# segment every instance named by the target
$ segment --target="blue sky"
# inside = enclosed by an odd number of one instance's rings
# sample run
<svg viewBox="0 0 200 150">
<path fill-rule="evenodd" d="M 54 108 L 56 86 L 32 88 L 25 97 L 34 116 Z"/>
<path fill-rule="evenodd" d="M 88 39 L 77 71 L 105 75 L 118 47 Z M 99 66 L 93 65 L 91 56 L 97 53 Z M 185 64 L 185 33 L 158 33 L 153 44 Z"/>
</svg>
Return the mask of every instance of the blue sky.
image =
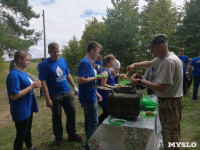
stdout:
<svg viewBox="0 0 200 150">
<path fill-rule="evenodd" d="M 60 46 L 61 49 L 69 43 L 67 42 L 75 36 L 80 40 L 83 32 L 85 28 L 86 20 L 90 18 L 91 16 L 95 16 L 99 21 L 102 21 L 102 16 L 106 15 L 106 8 L 112 8 L 111 0 L 30 0 L 30 4 L 35 12 L 41 14 L 44 9 L 45 13 L 45 17 L 46 37 L 47 48 L 49 42 L 57 42 Z M 42 58 L 44 55 L 43 35 L 42 38 L 37 45 L 30 47 L 29 53 L 32 55 L 32 58 Z M 38 19 L 32 19 L 29 26 L 37 31 L 43 31 L 43 20 L 42 16 Z M 183 5 L 184 0 L 171 0 L 178 5 Z M 143 0 L 139 0 L 139 8 L 140 8 L 147 3 Z"/>
</svg>

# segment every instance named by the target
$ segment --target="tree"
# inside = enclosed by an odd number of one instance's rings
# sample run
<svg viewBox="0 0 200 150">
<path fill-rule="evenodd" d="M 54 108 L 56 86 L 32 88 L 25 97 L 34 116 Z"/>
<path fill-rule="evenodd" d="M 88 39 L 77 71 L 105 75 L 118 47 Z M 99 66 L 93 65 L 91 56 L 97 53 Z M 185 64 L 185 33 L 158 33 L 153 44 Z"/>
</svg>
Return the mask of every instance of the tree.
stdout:
<svg viewBox="0 0 200 150">
<path fill-rule="evenodd" d="M 113 4 L 113 8 L 111 8 L 107 9 L 107 18 L 104 18 L 105 23 L 106 27 L 106 32 L 105 36 L 106 42 L 105 47 L 109 52 L 114 54 L 119 61 L 125 66 L 126 66 L 132 62 L 133 62 L 134 58 L 134 53 L 137 49 L 137 43 L 138 45 L 137 37 L 139 33 L 138 31 L 139 21 L 138 4 L 138 0 L 111 0 L 112 4 Z"/>
<path fill-rule="evenodd" d="M 87 20 L 87 22 L 85 26 L 85 29 L 81 38 L 80 45 L 83 51 L 84 51 L 84 55 L 86 53 L 86 49 L 87 45 L 90 41 L 95 41 L 99 43 L 103 46 L 103 51 L 100 53 L 105 54 L 106 54 L 106 49 L 104 49 L 105 37 L 105 24 L 102 22 L 100 22 L 94 17 L 93 16 L 91 20 Z"/>
<path fill-rule="evenodd" d="M 29 25 L 29 21 L 33 18 L 38 18 L 39 16 L 40 15 L 36 14 L 28 4 L 28 0 L 1 0 L 0 3 L 0 51 L 2 55 L 6 53 L 10 56 L 14 50 L 28 50 L 29 47 L 37 43 L 37 42 L 40 38 L 41 34 L 41 32 L 37 32 L 36 33 L 34 29 L 28 29 Z"/>
<path fill-rule="evenodd" d="M 71 74 L 77 74 L 77 66 L 79 62 L 84 56 L 86 51 L 85 50 L 84 55 L 81 51 L 83 50 L 81 50 L 79 42 L 75 36 L 73 36 L 73 38 L 68 42 L 68 46 L 65 46 L 63 50 L 62 51 L 62 57 L 65 58 L 65 59 L 70 70 Z"/>
<path fill-rule="evenodd" d="M 153 35 L 157 34 L 158 33 L 162 33 L 168 35 L 169 39 L 169 46 L 170 50 L 175 50 L 174 45 L 176 45 L 175 41 L 175 37 L 174 34 L 180 21 L 180 15 L 177 8 L 175 7 L 171 1 L 172 0 L 145 0 L 148 2 L 147 6 L 145 6 L 144 5 L 143 10 L 140 15 L 140 19 L 141 29 L 140 33 L 141 37 L 140 36 L 141 44 L 141 49 L 143 49 L 142 53 L 145 54 L 148 52 L 145 47 L 150 41 Z M 150 57 L 152 56 L 148 55 L 146 55 Z"/>
<path fill-rule="evenodd" d="M 200 18 L 200 0 L 191 0 L 185 2 L 184 10 L 185 10 L 184 16 L 182 22 L 177 31 L 177 35 L 178 35 L 181 42 L 181 43 L 178 44 L 182 47 L 184 47 L 186 50 L 186 54 L 191 57 L 195 57 L 200 56 Z M 182 43 L 182 46 L 181 45 Z"/>
</svg>

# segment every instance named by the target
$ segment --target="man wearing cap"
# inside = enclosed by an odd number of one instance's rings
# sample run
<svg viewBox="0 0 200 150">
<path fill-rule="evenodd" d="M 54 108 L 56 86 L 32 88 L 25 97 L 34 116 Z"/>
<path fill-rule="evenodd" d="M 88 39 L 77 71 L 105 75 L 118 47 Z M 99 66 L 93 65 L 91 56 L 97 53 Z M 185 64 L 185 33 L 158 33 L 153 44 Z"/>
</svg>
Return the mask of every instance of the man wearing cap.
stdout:
<svg viewBox="0 0 200 150">
<path fill-rule="evenodd" d="M 186 85 L 186 77 L 188 76 L 186 76 L 188 73 L 189 65 L 189 61 L 187 56 L 185 55 L 184 54 L 184 48 L 181 48 L 178 50 L 179 52 L 178 56 L 181 61 L 182 61 L 183 69 L 183 88 L 184 94 L 187 94 Z"/>
<path fill-rule="evenodd" d="M 164 149 L 170 149 L 168 146 L 168 142 L 180 142 L 180 125 L 182 109 L 183 105 L 182 98 L 183 94 L 182 91 L 183 73 L 182 75 L 183 70 L 182 63 L 180 59 L 172 52 L 171 53 L 168 49 L 167 36 L 164 34 L 157 34 L 153 36 L 151 42 L 146 46 L 151 49 L 151 53 L 154 55 L 155 59 L 151 61 L 145 61 L 137 63 L 130 64 L 127 68 L 127 72 L 131 72 L 135 68 L 139 68 L 144 67 L 142 68 L 154 67 L 157 71 L 157 78 L 155 83 L 145 80 L 145 78 L 141 79 L 136 79 L 132 80 L 132 84 L 143 84 L 149 88 L 153 89 L 153 90 L 157 91 L 157 95 L 159 99 L 159 103 L 158 107 L 162 128 L 163 141 L 164 145 Z"/>
</svg>

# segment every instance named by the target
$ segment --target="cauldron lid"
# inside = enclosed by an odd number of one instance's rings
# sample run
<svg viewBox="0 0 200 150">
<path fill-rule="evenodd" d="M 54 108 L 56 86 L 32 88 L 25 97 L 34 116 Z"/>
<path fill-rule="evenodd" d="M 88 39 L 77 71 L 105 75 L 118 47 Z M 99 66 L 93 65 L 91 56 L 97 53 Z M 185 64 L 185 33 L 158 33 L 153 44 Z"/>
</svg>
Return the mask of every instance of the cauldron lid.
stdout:
<svg viewBox="0 0 200 150">
<path fill-rule="evenodd" d="M 122 86 L 117 89 L 124 90 L 132 90 L 134 88 L 131 86 Z"/>
<path fill-rule="evenodd" d="M 95 86 L 94 88 L 100 89 L 100 90 L 113 91 L 113 89 L 105 86 Z"/>
</svg>

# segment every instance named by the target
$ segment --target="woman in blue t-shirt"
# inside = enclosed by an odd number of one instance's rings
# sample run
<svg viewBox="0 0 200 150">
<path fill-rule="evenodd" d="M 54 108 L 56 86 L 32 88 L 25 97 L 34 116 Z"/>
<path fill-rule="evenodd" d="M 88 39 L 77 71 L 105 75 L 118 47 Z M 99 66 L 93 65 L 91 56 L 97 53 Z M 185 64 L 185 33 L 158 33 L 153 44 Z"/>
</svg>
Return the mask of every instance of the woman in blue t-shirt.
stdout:
<svg viewBox="0 0 200 150">
<path fill-rule="evenodd" d="M 24 73 L 24 69 L 28 67 L 30 63 L 30 54 L 25 51 L 17 51 L 14 56 L 14 60 L 10 62 L 10 72 L 7 78 L 6 85 L 7 83 L 7 89 L 10 107 L 10 111 L 12 118 L 12 119 L 15 123 L 16 131 L 16 137 L 14 143 L 14 150 L 22 150 L 24 141 L 28 150 L 36 150 L 36 148 L 32 146 L 31 134 L 31 130 L 32 122 L 33 112 L 38 112 L 38 108 L 36 100 L 36 98 L 34 90 L 36 88 L 40 88 L 42 82 L 38 81 L 33 81 L 33 80 L 25 71 Z"/>
<path fill-rule="evenodd" d="M 107 78 L 103 78 L 98 80 L 98 85 L 104 86 L 112 88 L 116 88 L 114 86 L 114 78 L 112 74 L 111 70 L 109 70 L 109 68 L 113 68 L 115 64 L 116 59 L 115 58 L 111 53 L 110 55 L 108 55 L 104 57 L 103 58 L 103 65 L 102 70 L 101 68 L 98 72 L 98 74 L 104 74 L 108 76 Z M 109 92 L 107 91 L 98 89 L 99 94 L 102 96 L 103 100 L 99 102 L 99 105 L 102 107 L 103 113 L 98 117 L 99 121 L 99 125 L 103 122 L 105 118 L 107 118 L 109 114 L 107 110 L 107 99 Z"/>
</svg>

